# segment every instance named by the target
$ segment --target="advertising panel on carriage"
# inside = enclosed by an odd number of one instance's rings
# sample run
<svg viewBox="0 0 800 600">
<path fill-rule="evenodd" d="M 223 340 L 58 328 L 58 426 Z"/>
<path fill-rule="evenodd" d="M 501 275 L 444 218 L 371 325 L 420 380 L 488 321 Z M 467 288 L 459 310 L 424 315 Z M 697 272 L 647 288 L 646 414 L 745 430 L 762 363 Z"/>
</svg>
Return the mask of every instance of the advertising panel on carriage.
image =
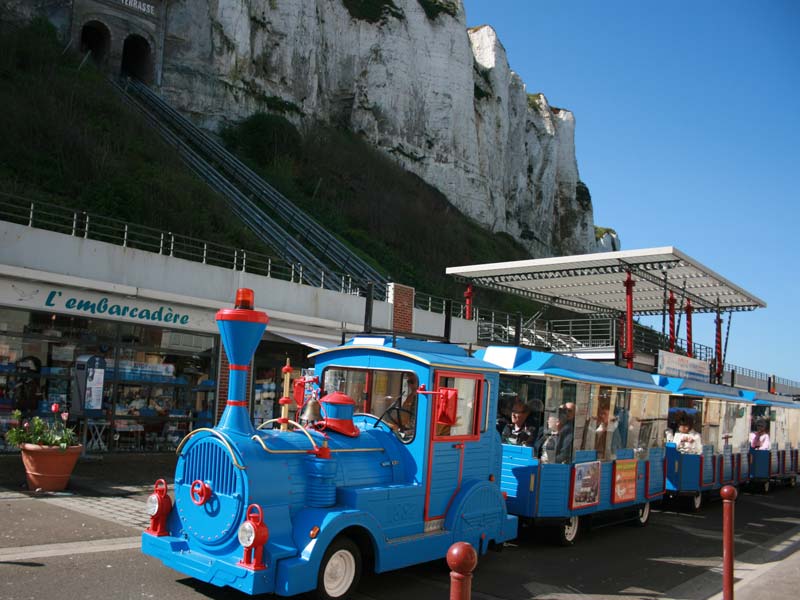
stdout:
<svg viewBox="0 0 800 600">
<path fill-rule="evenodd" d="M 632 501 L 636 499 L 636 487 L 638 472 L 638 460 L 634 459 L 628 460 L 618 460 L 614 462 L 612 497 L 612 503 L 617 504 Z"/>
<path fill-rule="evenodd" d="M 590 461 L 592 462 L 580 463 L 573 465 L 570 499 L 570 509 L 573 510 L 589 507 L 599 504 L 600 499 L 601 461 Z"/>
</svg>

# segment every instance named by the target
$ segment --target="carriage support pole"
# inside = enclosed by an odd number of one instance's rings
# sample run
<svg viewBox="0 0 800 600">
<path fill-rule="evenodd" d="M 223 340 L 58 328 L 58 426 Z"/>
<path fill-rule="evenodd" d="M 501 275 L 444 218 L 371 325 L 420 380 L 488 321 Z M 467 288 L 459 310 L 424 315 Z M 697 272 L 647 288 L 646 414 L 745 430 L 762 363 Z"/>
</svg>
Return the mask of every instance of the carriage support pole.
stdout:
<svg viewBox="0 0 800 600">
<path fill-rule="evenodd" d="M 635 283 L 631 276 L 631 272 L 627 271 L 626 281 L 624 283 L 626 291 L 626 312 L 625 333 L 626 337 L 624 357 L 626 361 L 628 369 L 633 369 L 635 352 L 634 353 L 633 319 L 633 290 Z"/>
<path fill-rule="evenodd" d="M 734 587 L 733 583 L 734 571 L 734 504 L 738 494 L 736 488 L 729 485 L 723 486 L 720 492 L 723 502 L 723 600 L 734 600 Z"/>
</svg>

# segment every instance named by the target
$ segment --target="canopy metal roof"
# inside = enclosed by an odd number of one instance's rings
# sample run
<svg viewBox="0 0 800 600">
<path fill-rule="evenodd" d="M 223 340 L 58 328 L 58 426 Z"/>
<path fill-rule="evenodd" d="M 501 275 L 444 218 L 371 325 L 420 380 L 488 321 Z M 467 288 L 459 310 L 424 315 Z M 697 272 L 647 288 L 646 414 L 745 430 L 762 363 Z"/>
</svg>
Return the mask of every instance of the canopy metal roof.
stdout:
<svg viewBox="0 0 800 600">
<path fill-rule="evenodd" d="M 596 314 L 619 314 L 626 310 L 626 292 L 624 283 L 629 270 L 635 283 L 633 291 L 634 313 L 638 315 L 660 315 L 665 309 L 665 288 L 674 292 L 677 301 L 676 308 L 680 311 L 686 299 L 690 299 L 695 312 L 736 311 L 752 310 L 766 306 L 765 302 L 719 275 L 674 247 L 667 247 L 599 253 L 447 268 L 446 273 L 473 285 L 497 290 L 583 313 Z"/>
</svg>

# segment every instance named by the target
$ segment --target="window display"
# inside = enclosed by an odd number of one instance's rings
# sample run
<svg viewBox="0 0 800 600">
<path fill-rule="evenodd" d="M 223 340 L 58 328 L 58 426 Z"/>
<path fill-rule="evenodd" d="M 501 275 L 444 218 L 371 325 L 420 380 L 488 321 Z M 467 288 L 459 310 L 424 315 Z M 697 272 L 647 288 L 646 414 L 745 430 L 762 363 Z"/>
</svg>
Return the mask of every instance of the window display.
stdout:
<svg viewBox="0 0 800 600">
<path fill-rule="evenodd" d="M 79 357 L 100 357 L 106 362 L 101 378 L 91 377 L 92 400 L 86 410 L 87 450 L 98 451 L 109 449 L 162 450 L 173 448 L 193 426 L 211 425 L 216 388 L 215 375 L 217 361 L 215 337 L 208 335 L 180 332 L 136 324 L 119 323 L 76 317 L 0 308 L 0 418 L 6 417 L 15 407 L 28 414 L 47 412 L 55 402 L 69 412 L 76 406 L 77 390 L 73 377 L 73 369 Z"/>
</svg>

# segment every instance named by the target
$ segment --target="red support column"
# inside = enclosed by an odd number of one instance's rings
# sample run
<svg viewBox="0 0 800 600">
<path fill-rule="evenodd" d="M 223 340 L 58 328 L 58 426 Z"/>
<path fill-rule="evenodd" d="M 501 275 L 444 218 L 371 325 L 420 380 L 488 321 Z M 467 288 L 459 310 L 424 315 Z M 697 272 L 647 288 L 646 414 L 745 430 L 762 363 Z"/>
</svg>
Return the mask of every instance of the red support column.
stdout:
<svg viewBox="0 0 800 600">
<path fill-rule="evenodd" d="M 719 308 L 717 308 L 716 319 L 716 327 L 715 350 L 716 359 L 715 372 L 715 383 L 721 383 L 722 379 L 723 366 L 722 347 L 722 320 Z"/>
<path fill-rule="evenodd" d="M 451 570 L 450 600 L 470 600 L 471 596 L 471 588 L 472 572 L 475 568 L 478 560 L 477 553 L 473 547 L 468 543 L 464 542 L 456 542 L 449 549 L 446 557 L 447 563 Z"/>
<path fill-rule="evenodd" d="M 735 487 L 726 484 L 720 491 L 723 502 L 723 600 L 734 600 L 734 585 L 733 581 L 734 575 L 734 503 L 737 497 L 738 493 Z"/>
<path fill-rule="evenodd" d="M 625 283 L 626 293 L 626 324 L 625 328 L 626 340 L 626 344 L 624 356 L 627 362 L 627 369 L 633 369 L 634 358 L 633 333 L 633 288 L 636 284 L 632 279 L 630 271 L 628 271 Z"/>
<path fill-rule="evenodd" d="M 686 324 L 687 346 L 687 356 L 691 358 L 693 355 L 692 326 L 692 313 L 693 309 L 691 304 L 691 300 L 687 298 L 685 310 L 686 314 Z"/>
<path fill-rule="evenodd" d="M 468 284 L 464 294 L 466 309 L 466 314 L 465 316 L 466 320 L 472 320 L 472 308 L 473 288 L 471 283 Z"/>
<path fill-rule="evenodd" d="M 674 352 L 676 339 L 675 322 L 675 308 L 676 302 L 673 291 L 670 291 L 668 303 L 669 311 L 669 352 Z"/>
</svg>

